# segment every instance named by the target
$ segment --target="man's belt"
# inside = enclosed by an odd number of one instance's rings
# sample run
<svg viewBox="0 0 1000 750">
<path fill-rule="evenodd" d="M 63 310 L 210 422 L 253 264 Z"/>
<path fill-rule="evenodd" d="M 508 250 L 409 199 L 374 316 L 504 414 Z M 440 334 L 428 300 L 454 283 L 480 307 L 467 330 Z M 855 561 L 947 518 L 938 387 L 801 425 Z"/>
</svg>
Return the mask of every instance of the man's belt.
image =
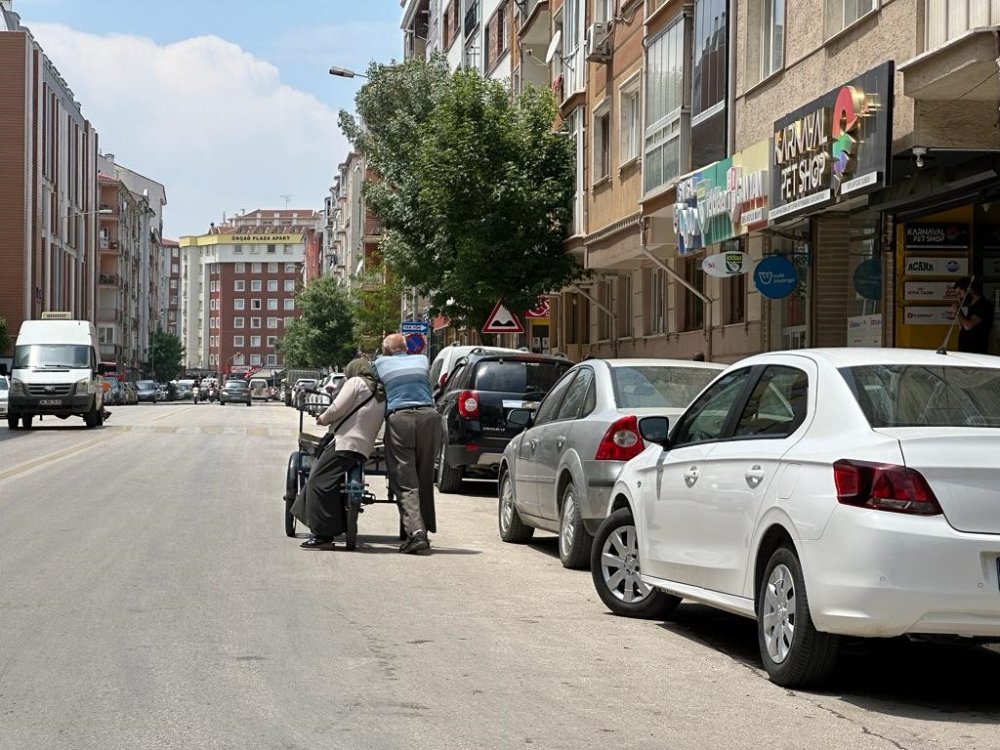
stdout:
<svg viewBox="0 0 1000 750">
<path fill-rule="evenodd" d="M 426 405 L 418 405 L 401 407 L 387 411 L 386 416 L 399 412 L 406 411 L 420 410 L 424 409 L 435 408 L 430 404 Z"/>
</svg>

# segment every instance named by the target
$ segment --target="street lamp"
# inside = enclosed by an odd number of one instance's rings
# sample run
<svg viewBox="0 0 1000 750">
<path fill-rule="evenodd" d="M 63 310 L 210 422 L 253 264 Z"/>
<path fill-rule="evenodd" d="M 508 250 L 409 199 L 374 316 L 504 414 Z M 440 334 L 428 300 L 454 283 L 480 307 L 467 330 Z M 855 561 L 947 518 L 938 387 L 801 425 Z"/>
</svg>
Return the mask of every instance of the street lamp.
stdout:
<svg viewBox="0 0 1000 750">
<path fill-rule="evenodd" d="M 343 67 L 333 66 L 329 69 L 329 74 L 337 77 L 350 78 L 359 77 L 367 79 L 368 76 Z"/>
</svg>

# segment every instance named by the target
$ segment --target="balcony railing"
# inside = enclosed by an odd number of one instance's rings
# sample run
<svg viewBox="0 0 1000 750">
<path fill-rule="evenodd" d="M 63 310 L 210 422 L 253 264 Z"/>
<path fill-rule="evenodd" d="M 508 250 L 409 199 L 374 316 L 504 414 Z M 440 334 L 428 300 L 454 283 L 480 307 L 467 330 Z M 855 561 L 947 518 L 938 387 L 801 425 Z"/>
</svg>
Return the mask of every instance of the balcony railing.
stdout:
<svg viewBox="0 0 1000 750">
<path fill-rule="evenodd" d="M 972 29 L 992 26 L 1000 23 L 1000 4 L 986 0 L 926 0 L 926 49 L 931 50 L 954 39 Z"/>
</svg>

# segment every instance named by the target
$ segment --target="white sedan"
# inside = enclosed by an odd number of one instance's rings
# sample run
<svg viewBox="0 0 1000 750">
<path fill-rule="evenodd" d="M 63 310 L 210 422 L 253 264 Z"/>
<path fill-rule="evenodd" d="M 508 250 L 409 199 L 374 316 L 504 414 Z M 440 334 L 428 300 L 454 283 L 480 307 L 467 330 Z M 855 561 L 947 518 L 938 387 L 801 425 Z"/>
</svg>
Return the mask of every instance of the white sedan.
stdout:
<svg viewBox="0 0 1000 750">
<path fill-rule="evenodd" d="M 684 598 L 757 619 L 761 659 L 773 682 L 787 686 L 820 685 L 834 668 L 841 636 L 888 637 L 901 635 L 1000 638 L 1000 357 L 895 349 L 826 349 L 761 354 L 732 365 L 697 398 L 668 433 L 665 417 L 646 417 L 638 423 L 649 448 L 625 465 L 612 490 L 607 519 L 596 534 L 591 560 L 594 582 L 601 599 L 616 614 L 637 617 L 663 617 Z"/>
</svg>

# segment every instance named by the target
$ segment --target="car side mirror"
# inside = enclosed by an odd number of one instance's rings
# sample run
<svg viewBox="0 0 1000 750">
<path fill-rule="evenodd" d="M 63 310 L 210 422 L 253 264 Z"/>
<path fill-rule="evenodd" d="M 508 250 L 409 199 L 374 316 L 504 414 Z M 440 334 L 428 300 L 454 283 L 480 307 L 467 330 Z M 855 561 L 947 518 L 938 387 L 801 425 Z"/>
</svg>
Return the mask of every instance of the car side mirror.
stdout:
<svg viewBox="0 0 1000 750">
<path fill-rule="evenodd" d="M 0 376 L 4 376 L 8 375 L 7 365 L 5 364 L 0 364 Z"/>
<path fill-rule="evenodd" d="M 513 427 L 522 430 L 531 426 L 534 416 L 534 411 L 526 409 L 513 409 L 508 414 L 506 419 L 508 427 Z"/>
<path fill-rule="evenodd" d="M 669 418 L 660 416 L 651 416 L 638 419 L 638 425 L 639 431 L 643 439 L 647 442 L 660 445 L 666 450 L 669 446 Z"/>
</svg>

